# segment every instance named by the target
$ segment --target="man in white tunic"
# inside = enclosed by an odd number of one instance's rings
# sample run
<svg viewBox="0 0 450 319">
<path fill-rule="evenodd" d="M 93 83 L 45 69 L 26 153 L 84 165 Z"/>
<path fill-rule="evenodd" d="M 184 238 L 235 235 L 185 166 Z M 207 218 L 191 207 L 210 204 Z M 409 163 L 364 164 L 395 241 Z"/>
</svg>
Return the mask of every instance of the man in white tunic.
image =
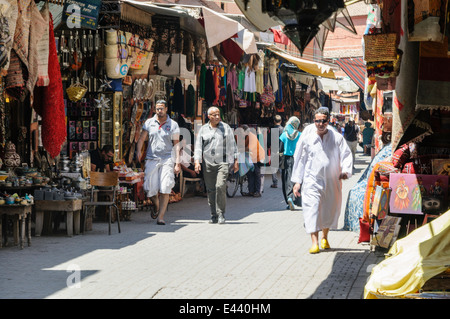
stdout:
<svg viewBox="0 0 450 319">
<path fill-rule="evenodd" d="M 155 105 L 155 115 L 144 123 L 143 129 L 137 144 L 137 157 L 140 162 L 144 142 L 148 140 L 148 144 L 146 154 L 144 185 L 144 189 L 153 202 L 158 213 L 157 225 L 165 225 L 164 216 L 166 212 L 170 193 L 175 184 L 175 174 L 178 175 L 180 171 L 179 150 L 179 139 L 180 131 L 177 122 L 171 120 L 167 113 L 168 110 L 166 100 L 158 100 Z"/>
<path fill-rule="evenodd" d="M 305 231 L 311 235 L 312 243 L 309 253 L 319 253 L 318 232 L 322 231 L 321 249 L 330 248 L 328 241 L 328 233 L 330 228 L 337 228 L 338 221 L 341 209 L 342 195 L 342 179 L 348 179 L 351 175 L 353 163 L 352 154 L 343 136 L 335 130 L 327 128 L 330 114 L 328 108 L 321 107 L 315 111 L 314 123 L 304 129 L 298 141 L 294 155 L 294 164 L 291 181 L 295 183 L 293 190 L 295 197 L 302 196 L 302 203 Z"/>
</svg>

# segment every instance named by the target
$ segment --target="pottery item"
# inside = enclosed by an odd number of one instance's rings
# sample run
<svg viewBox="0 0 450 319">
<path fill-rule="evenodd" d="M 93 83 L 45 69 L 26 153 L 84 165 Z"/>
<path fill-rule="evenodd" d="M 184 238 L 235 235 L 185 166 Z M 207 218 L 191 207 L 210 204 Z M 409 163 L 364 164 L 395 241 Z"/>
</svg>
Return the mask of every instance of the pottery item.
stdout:
<svg viewBox="0 0 450 319">
<path fill-rule="evenodd" d="M 8 142 L 6 145 L 4 160 L 4 163 L 7 168 L 14 168 L 20 166 L 20 161 L 21 163 L 20 157 L 16 152 L 16 148 L 14 144 L 12 142 Z"/>
</svg>

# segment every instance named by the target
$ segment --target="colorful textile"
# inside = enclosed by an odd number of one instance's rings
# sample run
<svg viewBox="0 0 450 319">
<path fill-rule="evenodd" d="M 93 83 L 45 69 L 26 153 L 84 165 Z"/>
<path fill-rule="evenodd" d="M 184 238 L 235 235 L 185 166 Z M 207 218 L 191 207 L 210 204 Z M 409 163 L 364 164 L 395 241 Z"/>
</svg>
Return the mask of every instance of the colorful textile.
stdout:
<svg viewBox="0 0 450 319">
<path fill-rule="evenodd" d="M 378 163 L 383 160 L 392 155 L 392 149 L 390 144 L 388 144 L 374 157 L 369 165 L 363 173 L 358 181 L 355 185 L 350 191 L 348 197 L 345 210 L 344 225 L 343 229 L 356 232 L 359 232 L 359 218 L 363 216 L 363 206 L 364 198 L 368 182 L 368 178 L 374 167 Z"/>
<path fill-rule="evenodd" d="M 60 153 L 62 144 L 66 140 L 67 132 L 65 118 L 65 111 L 62 80 L 56 48 L 53 27 L 53 19 L 50 12 L 49 27 L 49 66 L 48 70 L 50 81 L 49 85 L 45 87 L 35 87 L 34 93 L 35 99 L 33 107 L 42 118 L 42 142 L 44 147 L 53 159 Z"/>
<path fill-rule="evenodd" d="M 274 42 L 277 43 L 283 44 L 285 45 L 289 45 L 289 41 L 290 41 L 286 34 L 283 33 L 283 31 L 270 28 L 272 29 L 269 29 L 273 32 L 274 36 Z"/>
<path fill-rule="evenodd" d="M 450 58 L 444 57 L 445 58 L 437 57 L 421 57 L 419 64 L 419 77 L 417 91 L 417 101 L 416 110 L 421 110 L 425 109 L 430 110 L 437 109 L 450 110 Z"/>
<path fill-rule="evenodd" d="M 393 153 L 392 158 L 392 162 L 393 166 L 400 169 L 401 170 L 406 162 L 409 161 L 410 157 L 409 145 L 408 144 L 404 144 L 397 150 Z"/>
<path fill-rule="evenodd" d="M 400 37 L 399 49 L 403 51 L 400 68 L 401 71 L 397 78 L 395 91 L 394 91 L 392 111 L 393 115 L 393 119 L 391 143 L 393 151 L 397 149 L 401 139 L 407 129 L 413 121 L 417 113 L 415 111 L 417 89 L 418 70 L 417 65 L 419 65 L 419 46 L 414 42 L 409 42 L 407 33 L 403 33 Z M 408 21 L 407 12 L 407 1 L 402 1 L 400 5 L 402 8 L 401 12 L 402 12 L 401 26 L 403 30 L 408 30 L 407 21 Z"/>
<path fill-rule="evenodd" d="M 8 34 L 3 33 L 4 38 L 6 35 L 7 37 L 2 39 L 7 60 L 4 65 L 0 69 L 1 76 L 5 76 L 9 67 L 11 50 L 13 46 L 17 18 L 19 13 L 18 14 L 18 9 L 17 0 L 8 0 L 5 2 L 9 3 L 9 6 L 4 4 L 1 9 L 1 14 L 3 18 L 7 20 L 8 26 Z"/>
</svg>

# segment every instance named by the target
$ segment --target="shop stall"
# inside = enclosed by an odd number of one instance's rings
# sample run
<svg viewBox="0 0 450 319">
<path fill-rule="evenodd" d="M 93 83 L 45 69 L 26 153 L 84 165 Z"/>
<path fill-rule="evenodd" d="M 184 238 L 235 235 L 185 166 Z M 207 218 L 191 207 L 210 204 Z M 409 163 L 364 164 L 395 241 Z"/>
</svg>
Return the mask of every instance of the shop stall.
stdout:
<svg viewBox="0 0 450 319">
<path fill-rule="evenodd" d="M 439 224 L 440 217 L 448 215 L 449 201 L 449 175 L 447 169 L 450 158 L 449 130 L 450 112 L 448 100 L 442 97 L 448 90 L 448 81 L 441 77 L 435 78 L 439 74 L 447 74 L 449 59 L 446 39 L 428 41 L 428 36 L 411 37 L 411 29 L 420 19 L 406 23 L 411 16 L 407 12 L 413 13 L 412 2 L 402 1 L 400 7 L 388 12 L 390 1 L 385 0 L 383 6 L 377 7 L 383 20 L 375 26 L 369 23 L 364 41 L 367 72 L 366 91 L 372 103 L 372 111 L 374 118 L 374 156 L 369 166 L 355 186 L 350 192 L 346 208 L 344 229 L 360 232 L 359 242 L 367 242 L 375 249 L 388 252 L 387 256 L 396 254 L 397 243 L 408 242 L 405 252 L 425 240 L 435 240 L 434 235 L 430 238 L 420 237 L 430 235 L 425 231 L 435 227 L 429 223 L 435 220 Z M 423 275 L 419 281 L 408 287 L 402 284 L 413 279 L 408 275 L 397 283 L 396 291 L 389 289 L 379 281 L 370 287 L 379 287 L 366 297 L 405 297 L 402 293 L 418 293 L 425 282 L 448 267 L 438 261 L 436 265 L 437 273 Z M 440 94 L 432 94 L 428 88 L 432 82 Z M 372 280 L 383 277 L 383 273 L 377 272 Z M 416 264 L 404 264 L 408 267 L 419 269 Z M 437 254 L 445 254 L 445 248 L 441 247 Z M 391 258 L 387 258 L 386 265 L 390 264 Z M 391 260 L 401 260 L 401 255 Z M 409 30 L 410 31 L 403 34 L 400 30 Z M 429 258 L 424 251 L 423 258 Z M 437 30 L 427 30 L 434 34 Z"/>
</svg>

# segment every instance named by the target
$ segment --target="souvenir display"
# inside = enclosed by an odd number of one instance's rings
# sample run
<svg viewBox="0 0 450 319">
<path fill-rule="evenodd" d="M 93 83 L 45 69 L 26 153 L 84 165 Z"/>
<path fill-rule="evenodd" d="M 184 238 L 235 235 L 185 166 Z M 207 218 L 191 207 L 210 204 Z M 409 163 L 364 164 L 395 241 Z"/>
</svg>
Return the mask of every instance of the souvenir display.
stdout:
<svg viewBox="0 0 450 319">
<path fill-rule="evenodd" d="M 408 174 L 390 173 L 389 185 L 392 190 L 392 193 L 390 199 L 390 210 L 392 213 L 413 214 L 422 214 L 425 212 L 443 212 L 447 207 L 448 181 L 448 176 L 415 174 Z"/>
</svg>

